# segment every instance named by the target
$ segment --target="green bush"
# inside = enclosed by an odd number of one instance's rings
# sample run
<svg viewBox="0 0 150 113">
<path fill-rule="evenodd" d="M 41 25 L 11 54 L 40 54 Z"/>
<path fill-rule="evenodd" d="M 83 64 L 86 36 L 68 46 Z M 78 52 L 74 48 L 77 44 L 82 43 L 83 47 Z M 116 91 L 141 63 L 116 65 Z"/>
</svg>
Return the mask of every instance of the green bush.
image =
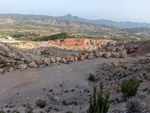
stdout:
<svg viewBox="0 0 150 113">
<path fill-rule="evenodd" d="M 108 101 L 109 97 L 109 92 L 106 96 L 106 98 L 101 97 L 103 96 L 103 86 L 104 88 L 103 83 L 100 83 L 100 92 L 99 92 L 97 97 L 96 95 L 96 89 L 98 88 L 94 87 L 93 91 L 94 89 L 93 96 L 94 97 L 90 98 L 90 102 L 89 109 L 88 108 L 87 113 L 107 113 L 109 109 Z"/>
<path fill-rule="evenodd" d="M 130 80 L 124 82 L 123 84 L 122 82 L 121 88 L 121 92 L 122 92 L 124 96 L 129 98 L 130 97 L 135 96 L 138 90 L 138 88 L 140 85 L 139 81 L 136 81 L 132 79 L 128 79 Z"/>
<path fill-rule="evenodd" d="M 26 110 L 25 113 L 33 113 L 33 111 L 31 110 Z"/>
<path fill-rule="evenodd" d="M 95 77 L 94 74 L 90 73 L 88 79 L 93 82 L 95 81 Z"/>
<path fill-rule="evenodd" d="M 67 105 L 67 101 L 65 100 L 62 101 L 63 105 Z"/>
<path fill-rule="evenodd" d="M 2 112 L 0 109 L 0 113 L 5 113 L 2 109 Z"/>
<path fill-rule="evenodd" d="M 44 108 L 46 105 L 46 101 L 44 100 L 37 100 L 36 102 L 36 106 L 41 107 L 39 108 Z"/>
</svg>

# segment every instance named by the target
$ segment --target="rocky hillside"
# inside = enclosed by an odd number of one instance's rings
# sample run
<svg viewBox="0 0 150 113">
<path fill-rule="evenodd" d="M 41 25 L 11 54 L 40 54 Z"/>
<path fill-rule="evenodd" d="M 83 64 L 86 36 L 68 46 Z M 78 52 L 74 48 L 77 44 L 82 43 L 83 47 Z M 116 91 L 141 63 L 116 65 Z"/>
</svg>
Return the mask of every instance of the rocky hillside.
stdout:
<svg viewBox="0 0 150 113">
<path fill-rule="evenodd" d="M 99 82 L 104 82 L 104 95 L 110 92 L 110 97 L 108 103 L 110 107 L 109 108 L 108 113 L 112 113 L 121 112 L 127 113 L 129 110 L 134 111 L 128 104 L 135 108 L 141 108 L 136 110 L 140 112 L 143 110 L 149 112 L 150 100 L 149 88 L 150 72 L 149 66 L 150 64 L 150 55 L 149 51 L 150 45 L 150 41 L 140 42 L 132 42 L 134 41 L 126 42 L 119 42 L 104 40 L 80 39 L 63 39 L 65 40 L 48 41 L 44 42 L 44 41 L 38 43 L 36 42 L 30 42 L 26 43 L 22 42 L 10 43 L 12 44 L 5 43 L 1 43 L 2 55 L 3 61 L 4 61 L 10 58 L 11 61 L 18 60 L 15 58 L 22 58 L 17 65 L 11 64 L 11 62 L 9 61 L 6 66 L 0 68 L 0 85 L 1 83 L 0 92 L 0 101 L 3 103 L 0 103 L 0 112 L 7 112 L 8 110 L 11 112 L 17 111 L 16 112 L 28 111 L 38 113 L 43 112 L 43 113 L 51 111 L 51 112 L 68 113 L 73 112 L 82 113 L 86 113 L 89 106 L 89 101 L 92 96 L 93 90 L 93 86 L 99 87 Z M 124 95 L 127 93 L 123 93 L 121 87 L 123 83 L 130 79 L 138 81 L 139 85 L 136 94 L 131 97 Z M 82 46 L 87 47 L 87 50 L 81 51 L 75 51 L 78 47 Z M 7 54 L 14 55 L 14 57 L 5 58 L 6 51 Z M 136 102 L 140 107 L 133 106 Z M 28 58 L 27 62 L 22 59 Z M 141 50 L 143 54 L 138 54 Z M 65 46 L 68 49 L 64 49 Z M 57 54 L 61 52 L 61 54 Z"/>
<path fill-rule="evenodd" d="M 68 20 L 63 17 L 53 17 L 49 16 L 33 15 L 28 15 L 10 14 L 0 14 L 0 37 L 4 37 L 8 36 L 15 37 L 20 36 L 26 40 L 28 39 L 35 38 L 37 39 L 42 38 L 45 36 L 56 35 L 59 33 L 65 32 L 72 33 L 81 37 L 85 38 L 104 39 L 108 39 L 120 41 L 127 40 L 149 40 L 150 38 L 150 37 L 149 33 L 146 33 L 148 29 L 147 28 L 129 29 L 122 29 L 104 24 L 95 24 L 87 22 L 83 22 L 71 20 Z M 133 34 L 135 33 L 136 32 L 137 33 L 142 32 L 144 33 L 137 34 Z M 133 31 L 135 31 L 134 32 L 130 32 Z"/>
</svg>

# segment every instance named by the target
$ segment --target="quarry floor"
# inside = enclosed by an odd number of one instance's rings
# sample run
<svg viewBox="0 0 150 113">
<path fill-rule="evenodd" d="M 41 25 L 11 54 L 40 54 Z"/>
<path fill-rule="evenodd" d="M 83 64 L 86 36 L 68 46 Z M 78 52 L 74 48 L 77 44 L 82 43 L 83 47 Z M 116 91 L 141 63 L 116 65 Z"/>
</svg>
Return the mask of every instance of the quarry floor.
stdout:
<svg viewBox="0 0 150 113">
<path fill-rule="evenodd" d="M 67 64 L 57 63 L 47 67 L 48 66 L 37 68 L 30 68 L 23 71 L 17 70 L 13 72 L 0 75 L 0 108 L 7 106 L 10 102 L 16 106 L 20 106 L 18 105 L 27 103 L 34 104 L 35 104 L 36 100 L 41 99 L 45 99 L 45 90 L 47 91 L 52 88 L 54 92 L 59 92 L 60 88 L 59 89 L 60 84 L 65 84 L 64 89 L 69 90 L 73 89 L 74 87 L 79 86 L 82 88 L 88 88 L 90 85 L 90 81 L 88 81 L 89 72 L 90 73 L 95 73 L 97 69 L 101 67 L 103 63 L 114 62 L 118 60 L 126 61 L 132 59 L 136 59 L 134 58 L 129 57 L 125 59 L 117 58 L 108 58 L 110 59 L 102 58 L 97 58 L 92 60 L 78 61 L 73 63 Z M 73 109 L 75 108 L 70 108 Z M 20 112 L 23 113 L 25 112 Z"/>
</svg>

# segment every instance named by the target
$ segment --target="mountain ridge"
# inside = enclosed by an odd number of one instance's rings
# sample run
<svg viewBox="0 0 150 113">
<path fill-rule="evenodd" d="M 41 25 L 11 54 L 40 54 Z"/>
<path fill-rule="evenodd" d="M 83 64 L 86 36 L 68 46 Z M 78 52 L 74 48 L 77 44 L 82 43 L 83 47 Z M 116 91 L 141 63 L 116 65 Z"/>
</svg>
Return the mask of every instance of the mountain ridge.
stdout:
<svg viewBox="0 0 150 113">
<path fill-rule="evenodd" d="M 73 16 L 70 14 L 68 14 L 64 16 L 60 16 L 58 17 L 63 19 L 75 21 L 85 22 L 97 24 L 104 24 L 120 28 L 131 28 L 142 27 L 146 27 L 150 28 L 150 23 L 146 23 L 134 22 L 129 21 L 123 22 L 118 22 L 110 20 L 102 19 L 94 20 L 90 20 L 78 17 L 79 16 Z"/>
<path fill-rule="evenodd" d="M 26 14 L 10 14 L 12 13 L 2 14 L 0 12 L 0 17 L 4 17 L 12 15 L 16 15 L 29 16 L 37 16 L 44 17 L 49 19 L 64 20 L 75 21 L 79 22 L 83 22 L 95 24 L 101 24 L 115 27 L 123 29 L 126 28 L 132 28 L 145 27 L 150 28 L 150 23 L 146 23 L 134 22 L 129 21 L 123 22 L 118 22 L 110 20 L 102 19 L 94 20 L 90 20 L 82 18 L 77 16 L 72 16 L 71 14 L 63 15 L 65 16 L 60 16 L 54 17 L 56 16 L 42 15 Z"/>
</svg>

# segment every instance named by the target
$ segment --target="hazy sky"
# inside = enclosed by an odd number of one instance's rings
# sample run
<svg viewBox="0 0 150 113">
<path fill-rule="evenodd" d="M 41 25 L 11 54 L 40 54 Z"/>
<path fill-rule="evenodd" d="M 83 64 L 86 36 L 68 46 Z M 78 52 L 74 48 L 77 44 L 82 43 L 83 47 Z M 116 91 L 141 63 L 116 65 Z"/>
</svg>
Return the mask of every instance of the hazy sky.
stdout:
<svg viewBox="0 0 150 113">
<path fill-rule="evenodd" d="M 65 15 L 69 13 L 73 15 L 73 16 L 77 16 L 88 19 L 95 19 L 93 20 L 100 19 L 105 19 L 117 21 L 126 21 L 141 22 L 145 22 L 150 23 L 150 0 L 0 0 L 0 13 L 10 13 L 29 14 L 38 14 L 54 16 L 60 16 Z"/>
</svg>

